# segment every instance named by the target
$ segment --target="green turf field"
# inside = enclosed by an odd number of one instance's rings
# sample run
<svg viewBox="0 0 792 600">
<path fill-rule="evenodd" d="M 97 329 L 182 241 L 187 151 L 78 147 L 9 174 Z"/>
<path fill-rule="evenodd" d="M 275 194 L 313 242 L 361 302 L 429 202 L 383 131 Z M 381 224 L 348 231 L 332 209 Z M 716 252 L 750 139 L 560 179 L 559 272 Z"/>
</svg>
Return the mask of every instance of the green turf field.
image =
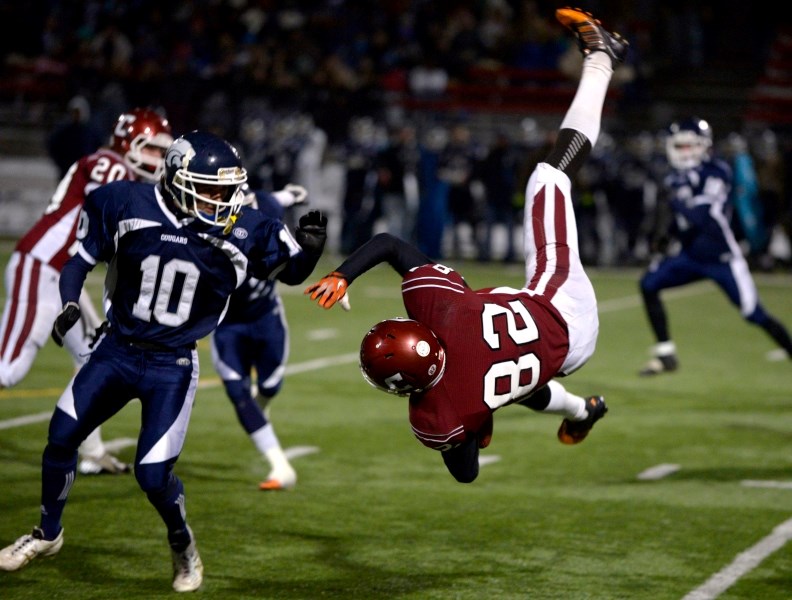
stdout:
<svg viewBox="0 0 792 600">
<path fill-rule="evenodd" d="M 565 599 L 789 599 L 792 592 L 792 525 L 773 531 L 792 517 L 792 364 L 765 359 L 774 344 L 761 330 L 747 325 L 712 284 L 698 284 L 665 296 L 682 369 L 677 373 L 649 380 L 636 377 L 652 341 L 637 294 L 638 271 L 592 271 L 602 310 L 598 351 L 588 365 L 564 382 L 572 392 L 604 394 L 611 410 L 582 445 L 567 448 L 556 441 L 559 417 L 539 415 L 521 407 L 507 407 L 496 414 L 493 442 L 483 455 L 487 460 L 474 484 L 457 484 L 444 468 L 441 457 L 412 438 L 405 400 L 374 391 L 361 378 L 355 359 L 359 342 L 367 328 L 380 319 L 404 314 L 396 273 L 381 265 L 351 287 L 352 312 L 319 309 L 301 295 L 302 288 L 282 288 L 292 334 L 290 368 L 282 393 L 275 399 L 270 413 L 284 447 L 312 452 L 292 460 L 300 478 L 294 491 L 262 493 L 256 487 L 268 470 L 239 424 L 214 374 L 205 341 L 201 342 L 203 375 L 186 445 L 176 468 L 186 487 L 188 513 L 206 569 L 199 597 L 215 599 L 302 599 L 336 598 L 370 600 Z M 64 515 L 65 543 L 58 557 L 38 560 L 17 573 L 0 573 L 0 599 L 147 599 L 173 597 L 169 551 L 162 523 L 131 476 L 79 477 Z M 38 523 L 39 464 L 46 437 L 47 417 L 71 373 L 69 355 L 49 342 L 25 382 L 0 394 L 0 543 L 6 545 Z M 792 276 L 781 274 L 756 277 L 765 306 L 792 327 Z M 456 264 L 473 287 L 522 284 L 522 266 Z M 137 437 L 139 406 L 134 402 L 104 426 L 105 441 Z M 678 465 L 678 471 L 657 480 L 640 479 L 638 474 L 659 465 Z M 319 277 L 337 264 L 328 259 L 315 272 Z M 118 453 L 130 462 L 135 449 L 126 446 Z M 8 421 L 42 414 L 25 425 Z M 10 246 L 5 244 L 0 260 L 4 267 Z"/>
</svg>

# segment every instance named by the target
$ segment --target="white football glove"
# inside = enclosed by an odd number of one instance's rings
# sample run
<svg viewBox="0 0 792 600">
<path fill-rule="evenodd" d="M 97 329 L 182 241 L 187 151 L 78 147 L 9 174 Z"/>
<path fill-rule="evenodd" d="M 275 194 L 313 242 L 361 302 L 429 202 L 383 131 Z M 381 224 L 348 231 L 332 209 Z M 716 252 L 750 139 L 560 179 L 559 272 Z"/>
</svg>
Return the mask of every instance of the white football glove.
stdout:
<svg viewBox="0 0 792 600">
<path fill-rule="evenodd" d="M 285 208 L 296 204 L 300 204 L 306 201 L 308 194 L 307 189 L 299 185 L 290 183 L 286 185 L 284 189 L 274 192 L 273 195 L 279 203 Z"/>
</svg>

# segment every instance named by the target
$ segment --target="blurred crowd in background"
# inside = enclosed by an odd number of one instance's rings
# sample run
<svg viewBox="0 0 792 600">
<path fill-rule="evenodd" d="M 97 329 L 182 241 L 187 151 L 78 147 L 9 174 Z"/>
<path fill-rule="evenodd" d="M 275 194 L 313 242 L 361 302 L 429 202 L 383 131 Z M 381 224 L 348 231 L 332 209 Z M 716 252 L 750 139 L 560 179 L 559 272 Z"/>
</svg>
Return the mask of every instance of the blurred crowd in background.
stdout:
<svg viewBox="0 0 792 600">
<path fill-rule="evenodd" d="M 321 194 L 327 164 L 334 164 L 339 182 L 332 209 L 340 220 L 335 249 L 346 254 L 377 231 L 385 230 L 415 242 L 430 257 L 522 262 L 521 209 L 526 178 L 547 147 L 568 100 L 553 101 L 573 89 L 579 53 L 553 16 L 558 3 L 526 0 L 471 0 L 451 3 L 421 0 L 357 1 L 180 0 L 166 3 L 149 0 L 56 2 L 34 0 L 26 3 L 0 2 L 0 45 L 4 58 L 0 99 L 10 106 L 6 117 L 48 128 L 48 152 L 62 173 L 76 159 L 105 142 L 117 115 L 133 106 L 152 106 L 166 114 L 177 135 L 196 128 L 211 129 L 239 147 L 255 187 L 275 191 L 290 182 L 304 184 L 315 197 Z M 674 114 L 658 112 L 653 82 L 693 68 L 761 69 L 776 33 L 775 24 L 735 2 L 637 2 L 587 2 L 587 7 L 633 42 L 629 60 L 614 77 L 616 92 L 594 155 L 575 183 L 583 258 L 589 265 L 634 265 L 651 256 L 652 215 L 665 167 L 662 128 Z M 732 162 L 743 199 L 735 203 L 735 221 L 753 265 L 769 269 L 790 261 L 789 239 L 792 228 L 792 185 L 784 178 L 792 163 L 792 146 L 787 129 L 762 125 L 747 128 L 736 118 L 715 131 L 718 152 Z M 506 79 L 520 82 L 516 104 L 498 112 L 491 94 Z M 483 87 L 490 111 L 471 108 L 474 95 Z"/>
</svg>

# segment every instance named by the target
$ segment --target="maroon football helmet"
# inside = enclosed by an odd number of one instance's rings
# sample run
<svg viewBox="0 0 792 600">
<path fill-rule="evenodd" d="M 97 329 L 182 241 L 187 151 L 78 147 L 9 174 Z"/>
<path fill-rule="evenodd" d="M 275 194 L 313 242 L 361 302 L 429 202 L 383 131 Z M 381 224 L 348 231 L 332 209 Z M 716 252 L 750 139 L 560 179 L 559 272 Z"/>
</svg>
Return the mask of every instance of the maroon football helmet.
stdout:
<svg viewBox="0 0 792 600">
<path fill-rule="evenodd" d="M 114 128 L 111 138 L 111 149 L 123 156 L 138 179 L 155 182 L 159 180 L 164 170 L 164 158 L 165 152 L 172 142 L 171 127 L 167 119 L 151 109 L 136 108 L 120 115 Z M 156 149 L 156 153 L 143 152 L 144 146 Z"/>
<path fill-rule="evenodd" d="M 403 318 L 396 318 L 382 321 L 371 328 L 362 341 L 360 352 L 360 367 L 364 377 L 372 386 L 389 393 L 404 395 L 428 390 L 438 382 L 444 373 L 446 362 L 445 352 L 435 334 L 426 326 L 414 320 Z"/>
</svg>

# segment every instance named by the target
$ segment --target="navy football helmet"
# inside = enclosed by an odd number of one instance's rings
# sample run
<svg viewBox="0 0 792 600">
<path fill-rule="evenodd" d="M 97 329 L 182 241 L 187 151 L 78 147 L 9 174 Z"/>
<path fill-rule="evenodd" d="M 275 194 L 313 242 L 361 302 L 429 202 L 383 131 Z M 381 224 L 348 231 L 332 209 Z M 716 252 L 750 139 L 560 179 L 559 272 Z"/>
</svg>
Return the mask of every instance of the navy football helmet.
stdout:
<svg viewBox="0 0 792 600">
<path fill-rule="evenodd" d="M 162 180 L 163 189 L 168 193 L 181 211 L 212 225 L 226 225 L 240 210 L 244 197 L 240 187 L 247 182 L 247 172 L 242 166 L 241 159 L 236 149 L 225 140 L 209 132 L 193 131 L 182 136 L 174 141 L 168 149 L 165 156 L 165 173 Z"/>
<path fill-rule="evenodd" d="M 110 139 L 110 147 L 116 152 L 123 156 L 138 179 L 155 182 L 161 178 L 164 168 L 164 155 L 167 149 L 173 141 L 170 124 L 166 118 L 155 111 L 147 108 L 135 108 L 119 115 Z"/>
<path fill-rule="evenodd" d="M 673 168 L 683 170 L 694 168 L 700 165 L 707 155 L 712 145 L 713 140 L 712 131 L 706 120 L 695 117 L 673 122 L 668 129 L 666 141 L 666 154 L 670 164 Z"/>
<path fill-rule="evenodd" d="M 393 394 L 404 395 L 426 391 L 435 385 L 443 375 L 446 364 L 446 354 L 435 334 L 426 326 L 414 320 L 403 318 L 396 318 L 382 321 L 371 328 L 362 341 L 360 351 L 360 367 L 366 381 L 377 389 Z"/>
</svg>

